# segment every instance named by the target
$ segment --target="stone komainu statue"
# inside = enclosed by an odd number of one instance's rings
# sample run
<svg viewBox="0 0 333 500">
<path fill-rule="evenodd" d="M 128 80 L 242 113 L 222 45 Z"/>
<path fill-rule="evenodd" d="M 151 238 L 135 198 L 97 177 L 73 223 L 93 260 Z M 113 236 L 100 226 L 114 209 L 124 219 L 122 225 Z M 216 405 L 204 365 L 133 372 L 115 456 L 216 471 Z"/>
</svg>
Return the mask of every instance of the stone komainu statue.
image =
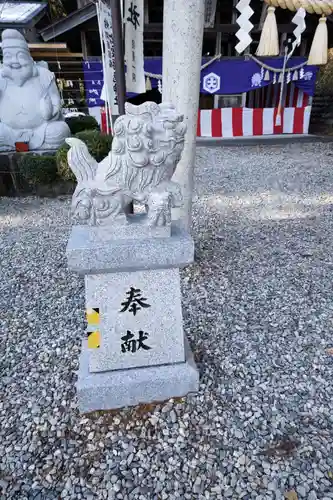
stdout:
<svg viewBox="0 0 333 500">
<path fill-rule="evenodd" d="M 54 73 L 48 70 L 46 63 L 35 63 L 31 56 L 27 43 L 21 33 L 13 29 L 7 29 L 3 31 L 1 44 L 3 59 L 0 71 L 0 151 L 10 151 L 15 149 L 15 142 L 28 142 L 30 150 L 56 149 L 64 143 L 66 137 L 70 136 L 70 131 L 62 116 L 61 101 L 55 80 Z"/>
<path fill-rule="evenodd" d="M 126 223 L 130 205 L 133 201 L 146 205 L 148 211 L 143 223 L 153 226 L 161 226 L 169 224 L 171 207 L 180 206 L 182 199 L 181 191 L 179 185 L 171 181 L 183 150 L 186 127 L 183 121 L 183 116 L 178 114 L 171 104 L 147 102 L 138 106 L 126 103 L 126 113 L 117 119 L 114 126 L 114 137 L 109 155 L 99 164 L 91 157 L 85 144 L 76 138 L 70 138 L 66 141 L 71 147 L 68 153 L 68 162 L 77 179 L 78 183 L 72 199 L 72 209 L 74 217 L 78 222 L 93 225 L 107 225 L 113 222 Z"/>
</svg>

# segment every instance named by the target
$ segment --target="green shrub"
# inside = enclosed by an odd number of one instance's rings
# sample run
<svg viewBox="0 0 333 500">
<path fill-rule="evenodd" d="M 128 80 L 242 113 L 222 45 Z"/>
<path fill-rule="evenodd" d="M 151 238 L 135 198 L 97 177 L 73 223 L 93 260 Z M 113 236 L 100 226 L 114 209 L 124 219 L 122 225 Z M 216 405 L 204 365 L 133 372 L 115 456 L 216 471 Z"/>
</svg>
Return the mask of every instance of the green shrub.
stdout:
<svg viewBox="0 0 333 500">
<path fill-rule="evenodd" d="M 112 140 L 112 136 L 104 134 L 99 131 L 91 130 L 87 130 L 75 134 L 75 137 L 85 142 L 91 155 L 99 162 L 103 160 L 108 154 L 111 148 Z M 67 158 L 67 153 L 70 147 L 66 144 L 57 150 L 56 158 L 58 174 L 64 181 L 75 181 L 75 177 L 68 165 Z"/>
<path fill-rule="evenodd" d="M 30 186 L 34 187 L 40 185 L 51 185 L 57 178 L 57 165 L 55 156 L 26 153 L 21 155 L 18 161 L 18 166 L 19 172 L 23 178 Z"/>
<path fill-rule="evenodd" d="M 82 131 L 87 130 L 99 130 L 99 125 L 97 121 L 93 116 L 88 115 L 86 116 L 69 117 L 65 119 L 65 120 L 70 129 L 72 135 L 74 135 Z"/>
</svg>

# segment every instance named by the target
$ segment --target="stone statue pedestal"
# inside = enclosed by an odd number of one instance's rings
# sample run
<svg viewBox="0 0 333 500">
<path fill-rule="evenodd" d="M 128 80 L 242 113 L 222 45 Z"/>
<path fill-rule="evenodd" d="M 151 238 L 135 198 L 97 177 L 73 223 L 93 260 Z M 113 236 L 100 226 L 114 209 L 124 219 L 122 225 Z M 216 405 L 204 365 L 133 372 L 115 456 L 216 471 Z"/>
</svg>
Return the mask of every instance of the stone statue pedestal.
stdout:
<svg viewBox="0 0 333 500">
<path fill-rule="evenodd" d="M 118 232 L 113 228 L 78 226 L 73 227 L 67 249 L 68 266 L 72 270 L 85 276 L 85 289 L 87 316 L 87 332 L 83 341 L 77 385 L 79 408 L 82 413 L 166 400 L 172 397 L 179 397 L 198 390 L 199 376 L 191 351 L 183 333 L 179 269 L 193 262 L 194 246 L 192 238 L 176 224 L 172 224 L 170 237 L 157 232 L 156 236 L 143 231 L 140 238 L 137 232 L 137 224 L 133 224 L 134 237 L 130 237 L 130 225 Z M 116 240 L 113 235 L 120 234 Z"/>
</svg>

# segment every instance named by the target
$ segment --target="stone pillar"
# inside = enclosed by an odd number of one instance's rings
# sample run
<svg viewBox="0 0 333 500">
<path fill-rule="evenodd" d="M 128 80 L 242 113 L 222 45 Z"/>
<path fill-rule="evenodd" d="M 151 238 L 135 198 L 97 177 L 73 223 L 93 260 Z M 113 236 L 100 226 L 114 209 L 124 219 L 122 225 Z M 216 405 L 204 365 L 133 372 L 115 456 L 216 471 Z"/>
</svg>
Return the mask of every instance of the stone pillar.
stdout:
<svg viewBox="0 0 333 500">
<path fill-rule="evenodd" d="M 162 94 L 163 102 L 172 102 L 178 111 L 184 115 L 187 131 L 185 138 L 185 145 L 182 158 L 178 165 L 173 179 L 181 185 L 184 198 L 184 205 L 180 209 L 176 209 L 173 215 L 174 219 L 180 219 L 182 226 L 189 229 L 191 221 L 194 164 L 200 88 L 200 73 L 201 65 L 204 22 L 205 0 L 164 0 L 163 41 L 163 71 Z"/>
<path fill-rule="evenodd" d="M 168 238 L 165 234 L 153 238 L 144 226 L 139 226 L 139 232 L 133 224 L 120 228 L 112 234 L 112 228 L 77 226 L 73 228 L 67 248 L 68 265 L 70 269 L 85 276 L 85 287 L 87 326 L 86 339 L 83 340 L 77 386 L 79 410 L 85 413 L 165 400 L 175 397 L 181 397 L 198 390 L 199 377 L 194 360 L 183 331 L 179 269 L 193 261 L 194 247 L 193 240 L 185 231 L 174 225 Z"/>
</svg>

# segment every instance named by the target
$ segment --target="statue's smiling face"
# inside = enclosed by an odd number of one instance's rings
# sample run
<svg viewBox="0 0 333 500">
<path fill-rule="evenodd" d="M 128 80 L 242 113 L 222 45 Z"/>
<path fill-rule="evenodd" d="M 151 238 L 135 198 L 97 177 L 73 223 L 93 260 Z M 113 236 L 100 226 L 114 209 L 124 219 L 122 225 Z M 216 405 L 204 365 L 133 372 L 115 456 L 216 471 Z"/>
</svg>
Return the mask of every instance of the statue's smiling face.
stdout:
<svg viewBox="0 0 333 500">
<path fill-rule="evenodd" d="M 30 55 L 27 51 L 14 48 L 5 48 L 3 55 L 3 71 L 2 69 L 3 76 L 7 77 L 17 84 L 18 86 L 22 86 L 29 78 L 33 76 L 33 61 Z"/>
</svg>

